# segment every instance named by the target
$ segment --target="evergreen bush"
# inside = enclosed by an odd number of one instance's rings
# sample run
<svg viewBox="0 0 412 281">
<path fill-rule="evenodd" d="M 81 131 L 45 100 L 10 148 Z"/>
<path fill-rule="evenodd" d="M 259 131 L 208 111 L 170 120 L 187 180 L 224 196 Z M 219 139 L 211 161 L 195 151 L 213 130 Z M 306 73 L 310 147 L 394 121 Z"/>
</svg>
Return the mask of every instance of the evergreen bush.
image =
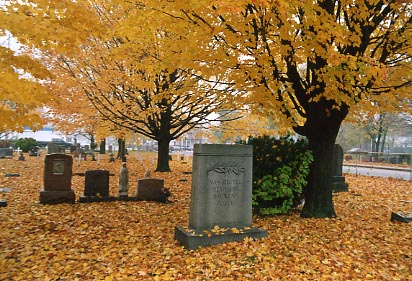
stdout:
<svg viewBox="0 0 412 281">
<path fill-rule="evenodd" d="M 285 214 L 289 212 L 298 205 L 303 197 L 303 190 L 307 183 L 307 178 L 310 168 L 310 164 L 313 160 L 312 154 L 308 147 L 307 141 L 303 139 L 295 140 L 289 136 L 276 139 L 268 136 L 262 136 L 255 138 L 249 138 L 245 144 L 253 145 L 253 202 L 254 210 L 263 215 Z"/>
<path fill-rule="evenodd" d="M 32 147 L 37 146 L 37 142 L 35 139 L 31 138 L 21 138 L 17 140 L 15 144 L 15 147 L 20 147 L 20 149 L 24 152 L 28 152 Z"/>
</svg>

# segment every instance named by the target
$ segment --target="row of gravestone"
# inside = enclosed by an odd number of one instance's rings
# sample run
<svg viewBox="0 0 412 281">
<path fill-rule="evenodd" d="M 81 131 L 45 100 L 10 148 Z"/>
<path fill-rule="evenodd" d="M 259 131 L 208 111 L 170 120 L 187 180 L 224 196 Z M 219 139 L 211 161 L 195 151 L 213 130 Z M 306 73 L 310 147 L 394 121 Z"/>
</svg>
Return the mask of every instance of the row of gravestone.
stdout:
<svg viewBox="0 0 412 281">
<path fill-rule="evenodd" d="M 242 240 L 246 237 L 257 238 L 267 237 L 267 231 L 259 228 L 252 228 L 252 172 L 253 154 L 252 146 L 246 145 L 230 145 L 196 144 L 193 149 L 192 180 L 189 221 L 189 226 L 176 226 L 174 235 L 176 240 L 187 249 L 195 249 L 199 247 Z M 57 196 L 47 195 L 53 192 L 62 193 L 60 198 L 67 196 L 69 202 L 74 204 L 74 193 L 71 189 L 71 178 L 73 160 L 71 156 L 62 154 L 52 154 L 45 157 L 44 189 L 40 195 L 41 203 L 51 203 L 46 197 L 53 199 L 54 203 L 59 202 Z M 94 199 L 106 198 L 110 200 L 108 185 L 109 171 L 96 170 L 85 172 L 85 193 L 81 200 L 86 201 Z M 124 192 L 129 181 L 124 179 L 128 173 L 123 166 L 120 172 L 119 181 L 119 199 L 125 196 Z M 140 196 L 140 184 L 148 179 L 143 179 L 138 182 L 136 199 Z M 153 186 L 147 189 L 153 191 Z M 343 177 L 341 173 L 336 176 Z M 339 166 L 334 168 L 339 171 Z"/>
<path fill-rule="evenodd" d="M 119 200 L 126 200 L 130 201 L 135 200 L 154 201 L 167 203 L 170 192 L 165 188 L 163 179 L 149 178 L 139 179 L 137 183 L 137 189 L 136 196 L 128 197 L 128 170 L 125 163 L 124 163 L 119 175 L 119 197 L 110 196 L 109 191 L 109 178 L 111 174 L 106 170 L 90 170 L 78 175 L 84 175 L 85 179 L 85 187 L 83 196 L 80 196 L 79 202 L 83 203 L 88 202 L 99 202 Z M 44 175 L 44 186 L 40 193 L 40 203 L 46 204 L 75 203 L 75 194 L 71 184 L 73 160 L 72 156 L 64 154 L 49 154 L 45 156 Z"/>
</svg>

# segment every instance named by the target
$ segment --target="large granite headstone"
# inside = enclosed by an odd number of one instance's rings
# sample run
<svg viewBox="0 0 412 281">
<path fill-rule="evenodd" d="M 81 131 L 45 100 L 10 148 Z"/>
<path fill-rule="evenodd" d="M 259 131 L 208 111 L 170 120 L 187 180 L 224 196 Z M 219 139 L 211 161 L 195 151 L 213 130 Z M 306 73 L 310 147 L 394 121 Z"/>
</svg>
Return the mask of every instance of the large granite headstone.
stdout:
<svg viewBox="0 0 412 281">
<path fill-rule="evenodd" d="M 348 183 L 345 182 L 345 178 L 342 173 L 343 167 L 343 161 L 344 155 L 343 150 L 341 145 L 335 143 L 334 150 L 333 169 L 332 188 L 334 192 L 344 192 L 348 191 Z"/>
<path fill-rule="evenodd" d="M 73 160 L 70 155 L 60 154 L 50 154 L 45 156 L 44 175 L 44 189 L 40 193 L 40 203 L 48 204 L 67 203 L 75 203 L 75 193 L 71 188 L 71 184 L 72 170 Z"/>
<path fill-rule="evenodd" d="M 89 170 L 85 172 L 85 183 L 84 196 L 80 196 L 79 202 L 96 202 L 115 201 L 115 197 L 109 196 L 109 175 L 110 177 L 109 171 L 105 170 Z"/>
<path fill-rule="evenodd" d="M 190 208 L 189 223 L 188 227 L 176 226 L 175 231 L 175 239 L 187 249 L 195 249 L 199 247 L 242 240 L 246 237 L 257 238 L 267 237 L 267 231 L 252 227 L 252 152 L 252 146 L 246 145 L 195 144 L 193 158 L 192 186 Z"/>
</svg>

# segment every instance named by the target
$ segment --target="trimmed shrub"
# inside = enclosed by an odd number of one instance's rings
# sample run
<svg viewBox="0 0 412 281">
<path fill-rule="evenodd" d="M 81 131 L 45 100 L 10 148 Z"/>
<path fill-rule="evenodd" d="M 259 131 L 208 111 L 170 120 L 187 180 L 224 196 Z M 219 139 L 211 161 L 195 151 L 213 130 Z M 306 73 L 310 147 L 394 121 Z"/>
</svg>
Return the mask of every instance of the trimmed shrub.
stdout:
<svg viewBox="0 0 412 281">
<path fill-rule="evenodd" d="M 20 148 L 23 152 L 27 152 L 33 147 L 38 145 L 36 140 L 32 138 L 21 138 L 17 140 L 15 144 L 15 147 L 20 147 Z"/>
<path fill-rule="evenodd" d="M 308 147 L 307 141 L 303 139 L 295 140 L 288 136 L 277 139 L 266 136 L 250 138 L 244 144 L 253 145 L 253 204 L 254 210 L 263 215 L 283 214 L 288 213 L 300 203 L 303 197 L 303 190 L 307 183 L 307 179 L 310 169 L 310 164 L 313 160 L 312 154 Z"/>
</svg>

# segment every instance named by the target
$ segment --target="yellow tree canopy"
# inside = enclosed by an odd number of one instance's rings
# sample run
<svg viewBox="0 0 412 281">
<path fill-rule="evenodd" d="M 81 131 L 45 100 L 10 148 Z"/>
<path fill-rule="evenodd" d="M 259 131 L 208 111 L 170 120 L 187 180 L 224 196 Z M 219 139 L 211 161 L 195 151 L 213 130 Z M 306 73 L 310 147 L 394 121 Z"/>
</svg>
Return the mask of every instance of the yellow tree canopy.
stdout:
<svg viewBox="0 0 412 281">
<path fill-rule="evenodd" d="M 296 132 L 307 137 L 314 157 L 305 198 L 305 204 L 301 216 L 306 217 L 326 217 L 335 216 L 332 200 L 332 163 L 335 140 L 342 122 L 353 108 L 359 104 L 367 112 L 373 102 L 384 104 L 388 110 L 399 110 L 400 103 L 411 100 L 410 87 L 412 83 L 411 69 L 412 41 L 412 2 L 397 0 L 327 0 L 313 1 L 240 0 L 236 1 L 211 1 L 202 9 L 191 9 L 185 1 L 173 1 L 173 5 L 180 5 L 180 13 L 174 13 L 193 23 L 192 39 L 199 47 L 193 56 L 199 63 L 202 72 L 225 73 L 228 81 L 232 82 L 241 90 L 247 91 L 245 102 L 256 112 L 265 115 L 277 116 L 283 120 L 282 124 L 293 127 Z"/>
<path fill-rule="evenodd" d="M 88 1 L 37 1 L 26 2 L 16 1 L 3 1 L 0 7 L 0 35 L 9 37 L 18 41 L 20 48 L 17 52 L 15 43 L 10 44 L 6 43 L 0 46 L 0 60 L 1 78 L 0 82 L 1 118 L 1 131 L 21 131 L 25 125 L 36 129 L 41 127 L 42 122 L 40 114 L 42 106 L 51 99 L 44 86 L 52 76 L 48 66 L 45 60 L 45 56 L 57 52 L 72 53 L 87 36 L 92 31 L 98 30 L 98 25 L 92 20 L 97 18 L 97 14 L 89 9 L 81 9 L 85 5 L 89 5 Z"/>
</svg>

